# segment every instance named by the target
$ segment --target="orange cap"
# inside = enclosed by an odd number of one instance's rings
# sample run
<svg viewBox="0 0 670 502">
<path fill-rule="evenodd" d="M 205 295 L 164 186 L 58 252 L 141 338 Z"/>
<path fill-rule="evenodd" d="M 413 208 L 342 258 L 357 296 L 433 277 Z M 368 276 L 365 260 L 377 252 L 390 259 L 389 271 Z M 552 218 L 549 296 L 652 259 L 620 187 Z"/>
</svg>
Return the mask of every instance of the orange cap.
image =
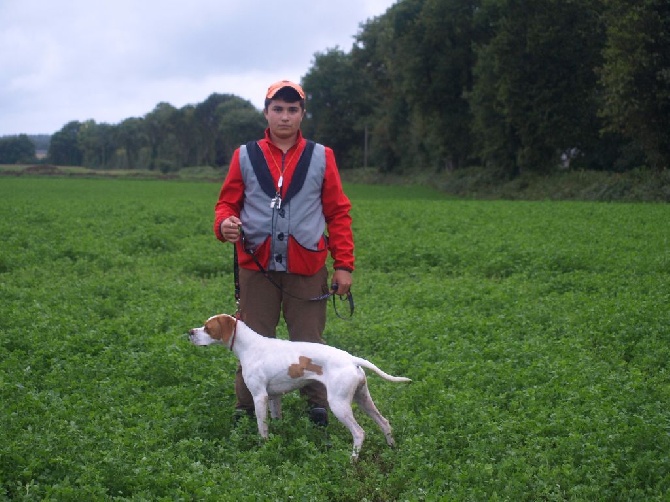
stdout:
<svg viewBox="0 0 670 502">
<path fill-rule="evenodd" d="M 287 87 L 294 89 L 299 95 L 301 99 L 305 99 L 305 94 L 301 86 L 297 84 L 287 80 L 282 80 L 273 84 L 269 87 L 266 95 L 266 99 L 272 99 L 280 89 Z"/>
</svg>

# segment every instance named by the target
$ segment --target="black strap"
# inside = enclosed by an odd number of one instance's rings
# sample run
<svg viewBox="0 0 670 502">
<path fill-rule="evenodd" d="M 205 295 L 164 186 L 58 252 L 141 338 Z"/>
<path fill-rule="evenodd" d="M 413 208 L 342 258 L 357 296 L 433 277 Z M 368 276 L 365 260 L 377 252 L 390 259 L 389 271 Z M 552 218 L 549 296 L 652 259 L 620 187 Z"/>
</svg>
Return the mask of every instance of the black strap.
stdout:
<svg viewBox="0 0 670 502">
<path fill-rule="evenodd" d="M 257 179 L 263 191 L 270 197 L 274 197 L 276 193 L 276 187 L 272 176 L 260 146 L 255 140 L 246 144 L 246 147 L 248 155 Z"/>
<path fill-rule="evenodd" d="M 267 162 L 260 146 L 257 141 L 252 141 L 246 144 L 247 153 L 257 179 L 264 193 L 270 197 L 276 196 L 276 186 Z M 304 184 L 311 161 L 311 159 L 315 145 L 313 141 L 307 139 L 307 143 L 297 164 L 290 183 L 285 195 L 282 199 L 282 204 L 286 203 L 301 190 Z"/>
<path fill-rule="evenodd" d="M 240 288 L 239 265 L 237 247 L 236 243 L 233 243 L 233 254 L 234 284 L 234 292 L 236 307 L 236 314 L 239 314 L 240 310 Z"/>
<path fill-rule="evenodd" d="M 307 140 L 307 143 L 295 168 L 290 184 L 282 201 L 285 204 L 289 202 L 302 188 L 304 184 L 310 164 L 315 145 L 314 141 Z"/>
<path fill-rule="evenodd" d="M 341 319 L 348 320 L 353 316 L 355 307 L 353 295 L 350 290 L 346 295 L 340 297 L 340 301 L 348 301 L 349 305 L 349 317 L 344 317 L 339 314 L 336 303 L 335 299 L 336 293 L 331 293 L 333 301 L 333 306 L 336 316 Z"/>
</svg>

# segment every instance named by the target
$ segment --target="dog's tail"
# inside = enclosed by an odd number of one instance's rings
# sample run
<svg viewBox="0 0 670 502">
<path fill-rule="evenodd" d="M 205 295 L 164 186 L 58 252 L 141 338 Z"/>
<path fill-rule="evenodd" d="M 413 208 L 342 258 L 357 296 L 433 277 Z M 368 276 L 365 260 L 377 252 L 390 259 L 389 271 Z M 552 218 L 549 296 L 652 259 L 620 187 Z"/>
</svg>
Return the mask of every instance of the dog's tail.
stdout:
<svg viewBox="0 0 670 502">
<path fill-rule="evenodd" d="M 386 380 L 394 382 L 411 382 L 411 379 L 405 377 L 401 377 L 393 376 L 385 372 L 369 361 L 358 357 L 353 357 L 354 361 L 358 366 L 370 369 Z"/>
</svg>

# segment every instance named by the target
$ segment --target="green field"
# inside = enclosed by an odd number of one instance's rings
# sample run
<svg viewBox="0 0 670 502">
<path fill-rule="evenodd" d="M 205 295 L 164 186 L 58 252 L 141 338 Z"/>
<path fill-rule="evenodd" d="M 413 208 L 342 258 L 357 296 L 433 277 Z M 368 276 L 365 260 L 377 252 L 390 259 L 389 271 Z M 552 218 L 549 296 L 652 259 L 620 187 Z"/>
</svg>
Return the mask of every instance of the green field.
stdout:
<svg viewBox="0 0 670 502">
<path fill-rule="evenodd" d="M 327 500 L 331 501 L 462 500 L 668 500 L 670 485 L 670 206 L 661 204 L 477 201 L 449 200 L 427 188 L 347 186 L 352 201 L 358 266 L 355 276 L 356 315 L 349 323 L 330 315 L 325 337 L 329 343 L 371 360 L 390 373 L 413 378 L 411 385 L 392 384 L 370 374 L 368 383 L 378 406 L 394 427 L 398 448 L 390 450 L 373 422 L 357 413 L 368 435 L 358 464 L 350 464 L 351 435 L 333 419 L 327 433 L 310 425 L 297 394 L 284 397 L 284 420 L 270 423 L 270 441 L 260 442 L 251 423 L 232 428 L 234 356 L 222 347 L 192 347 L 184 334 L 214 313 L 234 311 L 231 248 L 216 241 L 211 231 L 213 207 L 220 186 L 214 183 L 89 179 L 1 178 L 0 191 L 0 500 Z"/>
</svg>

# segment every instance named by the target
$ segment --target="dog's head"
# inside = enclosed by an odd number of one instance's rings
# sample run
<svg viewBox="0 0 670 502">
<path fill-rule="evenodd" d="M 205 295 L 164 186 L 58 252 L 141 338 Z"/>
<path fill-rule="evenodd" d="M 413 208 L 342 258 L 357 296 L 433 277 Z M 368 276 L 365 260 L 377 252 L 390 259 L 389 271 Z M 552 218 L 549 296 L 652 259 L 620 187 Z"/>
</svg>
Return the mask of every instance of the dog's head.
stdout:
<svg viewBox="0 0 670 502">
<path fill-rule="evenodd" d="M 232 338 L 235 332 L 236 319 L 229 315 L 221 314 L 209 318 L 202 327 L 191 329 L 189 332 L 189 340 L 195 345 L 202 346 L 214 344 L 223 344 L 230 347 Z"/>
</svg>

